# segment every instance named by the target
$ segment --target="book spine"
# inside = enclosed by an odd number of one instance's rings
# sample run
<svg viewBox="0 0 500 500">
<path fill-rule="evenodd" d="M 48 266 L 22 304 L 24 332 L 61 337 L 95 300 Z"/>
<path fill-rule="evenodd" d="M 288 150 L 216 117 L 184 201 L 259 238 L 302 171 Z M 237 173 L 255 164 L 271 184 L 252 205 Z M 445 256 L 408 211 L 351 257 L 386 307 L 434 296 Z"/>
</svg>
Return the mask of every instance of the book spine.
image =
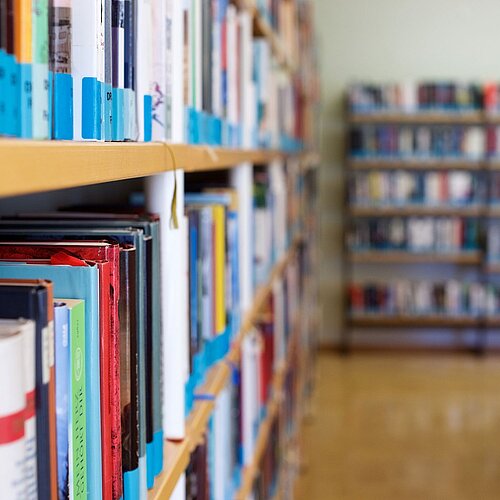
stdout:
<svg viewBox="0 0 500 500">
<path fill-rule="evenodd" d="M 73 91 L 72 58 L 72 27 L 71 0 L 51 0 L 49 14 L 50 62 L 50 78 L 51 82 L 49 95 L 51 104 L 49 109 L 51 114 L 50 125 L 50 136 L 56 140 L 72 140 L 74 135 L 74 119 L 73 112 L 74 108 Z"/>
<path fill-rule="evenodd" d="M 14 3 L 14 9 L 15 35 L 14 39 L 15 53 L 18 65 L 19 77 L 19 82 L 17 99 L 20 107 L 19 117 L 20 121 L 19 136 L 26 139 L 32 138 L 32 66 L 33 60 L 32 53 L 32 5 L 31 0 L 19 0 Z"/>
<path fill-rule="evenodd" d="M 152 47 L 152 68 L 148 94 L 149 93 L 152 99 L 152 140 L 157 141 L 165 141 L 167 138 L 167 111 L 166 107 L 167 91 L 167 79 L 172 77 L 168 74 L 171 70 L 171 65 L 167 62 L 171 54 L 169 49 L 167 57 L 167 44 L 171 44 L 170 8 L 167 14 L 167 0 L 153 2 L 151 6 L 152 12 L 152 31 L 151 41 Z"/>
<path fill-rule="evenodd" d="M 152 140 L 152 97 L 150 91 L 152 72 L 153 33 L 152 12 L 152 4 L 151 0 L 141 0 L 136 3 L 137 28 L 136 47 L 135 75 L 136 81 L 136 98 L 138 134 L 138 140 L 147 142 Z M 159 42 L 155 39 L 155 44 Z"/>
<path fill-rule="evenodd" d="M 74 301 L 69 310 L 69 320 L 70 372 L 70 395 L 69 434 L 69 470 L 70 498 L 77 500 L 83 500 L 87 498 L 87 419 L 86 400 L 87 400 L 85 379 L 87 366 L 86 357 L 85 326 L 85 301 Z"/>
<path fill-rule="evenodd" d="M 0 136 L 5 135 L 7 131 L 7 104 L 6 100 L 8 83 L 7 78 L 7 65 L 6 61 L 7 53 L 7 0 L 0 0 Z"/>
<path fill-rule="evenodd" d="M 56 301 L 54 307 L 55 353 L 56 379 L 56 416 L 57 438 L 57 447 L 58 465 L 57 469 L 58 487 L 58 498 L 65 498 L 69 496 L 68 464 L 69 434 L 69 420 L 68 411 L 70 407 L 69 390 L 70 357 L 69 344 L 69 314 L 68 309 L 65 303 Z"/>
<path fill-rule="evenodd" d="M 0 335 L 0 379 L 5 381 L 9 379 L 9 383 L 0 384 L 0 396 L 2 403 L 0 409 L 0 475 L 2 487 L 2 496 L 6 498 L 25 498 L 26 493 L 25 470 L 25 427 L 26 393 L 23 359 L 24 355 L 24 336 L 21 330 L 17 329 L 11 332 Z"/>
<path fill-rule="evenodd" d="M 32 78 L 33 82 L 32 97 L 32 120 L 33 118 L 32 130 L 34 139 L 49 139 L 49 127 L 49 29 L 48 6 L 48 0 L 33 0 L 33 10 L 32 14 L 33 30 L 32 45 L 33 61 Z"/>
<path fill-rule="evenodd" d="M 109 141 L 113 140 L 113 45 L 112 41 L 113 37 L 112 32 L 112 6 L 113 0 L 104 0 L 104 71 L 103 94 L 103 129 L 102 136 L 105 141 Z"/>
<path fill-rule="evenodd" d="M 97 60 L 97 80 L 96 84 L 97 100 L 97 121 L 96 125 L 97 137 L 98 140 L 104 140 L 105 126 L 105 112 L 106 108 L 105 97 L 105 39 L 106 35 L 105 30 L 105 25 L 106 21 L 105 14 L 105 4 L 106 0 L 97 0 L 96 7 Z"/>
<path fill-rule="evenodd" d="M 100 55 L 100 26 L 98 22 L 100 11 L 100 0 L 87 1 L 83 0 L 73 0 L 71 12 L 72 16 L 72 55 L 71 59 L 73 80 L 74 112 L 74 140 L 98 140 L 101 136 L 101 88 L 99 84 L 99 78 L 101 71 L 99 67 Z"/>
<path fill-rule="evenodd" d="M 120 388 L 122 423 L 122 454 L 123 488 L 124 498 L 139 498 L 139 486 L 138 477 L 139 459 L 138 382 L 138 368 L 137 351 L 138 319 L 136 313 L 137 292 L 136 287 L 136 249 L 129 248 L 120 251 L 120 295 L 119 308 L 120 330 Z"/>
<path fill-rule="evenodd" d="M 48 354 L 48 362 L 49 378 L 48 391 L 49 413 L 49 442 L 50 464 L 50 483 L 51 499 L 56 500 L 58 496 L 57 469 L 57 446 L 56 423 L 56 386 L 55 363 L 55 342 L 54 319 L 53 294 L 53 288 L 52 283 L 47 282 L 47 336 L 48 342 L 47 346 Z"/>
<path fill-rule="evenodd" d="M 136 140 L 137 136 L 135 88 L 135 51 L 136 9 L 136 0 L 124 0 L 124 40 L 125 44 L 124 49 L 124 140 Z"/>
<path fill-rule="evenodd" d="M 112 83 L 113 87 L 112 106 L 112 141 L 124 141 L 124 80 L 125 64 L 124 60 L 125 56 L 125 7 L 124 0 L 112 0 Z"/>
<path fill-rule="evenodd" d="M 36 355 L 35 339 L 36 335 L 35 324 L 33 321 L 26 321 L 23 328 L 24 342 L 24 363 L 26 394 L 25 435 L 25 456 L 26 478 L 26 497 L 33 500 L 38 498 L 37 471 L 37 452 L 36 429 L 36 375 L 35 371 L 36 361 Z"/>
<path fill-rule="evenodd" d="M 225 287 L 226 289 L 225 276 L 226 233 L 225 222 L 225 211 L 224 207 L 220 205 L 213 206 L 214 234 L 214 243 L 215 253 L 214 257 L 215 267 L 215 331 L 216 335 L 222 334 L 226 328 Z"/>
</svg>

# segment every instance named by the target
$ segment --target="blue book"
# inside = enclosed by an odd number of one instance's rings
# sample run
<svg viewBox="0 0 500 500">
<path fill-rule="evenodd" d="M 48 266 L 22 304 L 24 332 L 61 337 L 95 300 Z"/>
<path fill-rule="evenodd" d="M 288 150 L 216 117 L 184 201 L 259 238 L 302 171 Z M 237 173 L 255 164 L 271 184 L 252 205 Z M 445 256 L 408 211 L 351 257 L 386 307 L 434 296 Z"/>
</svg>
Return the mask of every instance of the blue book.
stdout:
<svg viewBox="0 0 500 500">
<path fill-rule="evenodd" d="M 69 494 L 69 413 L 70 361 L 69 338 L 69 311 L 67 305 L 62 302 L 54 302 L 54 322 L 55 344 L 56 396 L 56 425 L 57 447 L 57 464 L 58 486 L 59 498 L 67 498 Z"/>
<path fill-rule="evenodd" d="M 87 467 L 88 475 L 87 479 L 89 500 L 100 500 L 102 496 L 101 436 L 100 398 L 99 313 L 98 284 L 98 268 L 90 265 L 76 267 L 61 265 L 30 264 L 14 262 L 0 262 L 0 278 L 23 279 L 45 279 L 53 281 L 55 296 L 65 297 L 85 300 L 85 322 L 86 326 L 85 335 L 85 347 L 88 354 L 86 371 L 87 407 Z"/>
<path fill-rule="evenodd" d="M 7 94 L 7 75 L 6 58 L 6 54 L 4 50 L 0 48 L 0 135 L 6 135 L 7 111 L 7 104 L 6 100 Z"/>
</svg>

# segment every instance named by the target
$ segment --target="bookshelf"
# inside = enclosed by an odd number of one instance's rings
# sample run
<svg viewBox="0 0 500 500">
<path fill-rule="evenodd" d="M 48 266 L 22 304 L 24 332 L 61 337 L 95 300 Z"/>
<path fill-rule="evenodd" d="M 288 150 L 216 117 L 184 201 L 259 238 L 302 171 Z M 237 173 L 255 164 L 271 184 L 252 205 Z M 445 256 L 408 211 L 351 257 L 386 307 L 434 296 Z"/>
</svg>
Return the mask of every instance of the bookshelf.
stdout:
<svg viewBox="0 0 500 500">
<path fill-rule="evenodd" d="M 319 101 L 311 7 L 309 0 L 285 0 L 263 9 L 263 1 L 137 3 L 137 10 L 128 12 L 119 36 L 111 37 L 111 15 L 101 15 L 102 26 L 86 27 L 77 14 L 88 5 L 81 0 L 72 3 L 72 41 L 92 36 L 101 27 L 105 44 L 85 46 L 90 60 L 100 62 L 106 79 L 111 75 L 114 49 L 143 57 L 124 60 L 109 83 L 115 94 L 83 96 L 76 64 L 64 73 L 72 75 L 74 88 L 62 97 L 56 85 L 43 95 L 49 116 L 43 133 L 30 132 L 31 117 L 13 105 L 1 116 L 6 103 L 0 91 L 0 196 L 2 213 L 18 212 L 18 204 L 26 202 L 34 214 L 98 199 L 93 227 L 118 254 L 99 269 L 99 292 L 92 296 L 100 313 L 109 264 L 110 296 L 121 281 L 115 310 L 93 327 L 92 356 L 86 340 L 87 359 L 98 360 L 87 396 L 113 413 L 114 439 L 130 446 L 130 462 L 111 446 L 112 426 L 106 427 L 105 417 L 86 416 L 96 438 L 85 440 L 90 493 L 109 497 L 123 487 L 117 497 L 182 500 L 186 496 L 193 456 L 202 441 L 207 448 L 225 440 L 235 447 L 255 447 L 252 458 L 222 456 L 227 461 L 221 469 L 235 467 L 242 479 L 233 485 L 234 476 L 227 480 L 235 498 L 245 498 L 254 489 L 267 487 L 258 482 L 258 465 L 269 454 L 269 443 L 278 436 L 285 448 L 298 453 L 299 407 L 312 392 L 318 296 L 315 278 L 319 251 L 316 249 L 318 156 L 315 129 Z M 246 380 L 253 380 L 257 401 L 259 433 L 253 438 L 213 429 L 221 410 L 234 427 L 234 412 L 252 413 L 247 400 L 232 397 L 237 392 L 249 391 L 240 377 L 254 339 L 276 342 L 265 361 L 261 351 L 252 353 L 253 364 Z M 276 466 L 283 487 L 289 490 L 296 476 L 283 458 Z M 266 236 L 265 274 L 256 275 L 261 230 L 273 228 Z M 129 232 L 118 244 L 108 228 L 126 224 L 116 231 Z M 293 418 L 293 430 L 287 425 L 277 430 L 276 418 Z M 131 400 L 114 404 L 121 384 Z M 134 28 L 133 48 L 119 37 Z M 120 327 L 106 346 L 106 328 Z M 264 192 L 265 204 L 257 206 L 257 188 Z M 120 82 L 136 62 L 131 82 Z M 269 364 L 266 382 L 260 382 L 264 363 Z M 215 473 L 208 471 L 205 480 L 216 483 Z M 115 198 L 127 215 L 115 212 Z M 201 195 L 203 207 L 189 200 Z M 3 127 L 7 116 L 14 117 L 12 125 Z M 74 194 L 66 189 L 88 186 Z M 51 58 L 57 59 L 57 49 L 51 46 Z M 163 447 L 163 470 L 158 470 Z M 92 259 L 84 263 L 97 270 Z M 143 182 L 119 183 L 134 178 Z M 286 385 L 293 374 L 293 389 Z M 117 354 L 125 361 L 118 367 Z M 91 123 L 82 117 L 90 112 Z"/>
<path fill-rule="evenodd" d="M 443 266 L 445 278 L 467 276 L 488 290 L 499 286 L 496 277 L 500 271 L 490 239 L 492 221 L 500 217 L 500 210 L 495 202 L 496 172 L 500 170 L 500 163 L 489 149 L 492 131 L 500 123 L 498 113 L 490 110 L 442 111 L 416 111 L 406 112 L 374 110 L 369 112 L 349 111 L 347 115 L 348 129 L 367 133 L 369 148 L 375 147 L 375 153 L 347 154 L 345 161 L 346 195 L 344 218 L 347 228 L 359 228 L 362 222 L 376 232 L 396 219 L 405 220 L 405 232 L 409 227 L 409 220 L 461 220 L 463 224 L 477 224 L 478 232 L 475 247 L 449 252 L 444 249 L 415 249 L 410 246 L 401 248 L 385 248 L 385 243 L 357 243 L 350 247 L 347 239 L 344 246 L 344 279 L 346 284 L 366 275 L 365 282 L 385 282 L 384 276 L 385 270 L 401 282 L 409 275 L 414 281 L 419 279 L 419 269 L 423 270 L 422 276 L 433 277 L 434 269 L 439 276 L 438 266 Z M 438 202 L 396 202 L 371 201 L 367 194 L 367 202 L 355 203 L 353 193 L 363 193 L 364 188 L 348 184 L 358 175 L 369 179 L 365 189 L 378 193 L 387 187 L 377 183 L 386 182 L 369 175 L 386 175 L 394 181 L 400 175 L 434 176 L 471 175 L 483 186 L 480 199 L 463 204 L 446 201 Z M 486 335 L 476 335 L 478 353 L 485 349 L 487 331 L 496 329 L 500 326 L 494 313 L 464 314 L 450 315 L 429 313 L 416 315 L 386 314 L 382 311 L 356 312 L 346 315 L 342 340 L 343 348 L 349 350 L 352 330 L 386 329 L 397 332 L 405 328 L 482 332 Z M 430 134 L 440 130 L 451 130 L 455 127 L 463 131 L 468 130 L 480 131 L 484 142 L 472 156 L 463 150 L 456 153 L 433 154 L 431 142 L 430 150 L 421 154 L 418 149 L 398 155 L 398 145 L 395 151 L 376 150 L 378 140 L 385 147 L 401 133 L 420 130 Z M 367 87 L 365 98 L 376 87 Z M 351 148 L 353 138 L 350 134 L 347 149 Z M 350 98 L 357 99 L 356 88 Z M 423 189 L 429 189 L 423 179 Z M 438 142 L 445 136 L 436 136 Z M 378 281 L 373 275 L 382 276 Z M 347 297 L 346 304 L 353 298 Z M 383 266 L 376 272 L 376 266 Z M 381 98 L 389 98 L 389 93 Z"/>
</svg>

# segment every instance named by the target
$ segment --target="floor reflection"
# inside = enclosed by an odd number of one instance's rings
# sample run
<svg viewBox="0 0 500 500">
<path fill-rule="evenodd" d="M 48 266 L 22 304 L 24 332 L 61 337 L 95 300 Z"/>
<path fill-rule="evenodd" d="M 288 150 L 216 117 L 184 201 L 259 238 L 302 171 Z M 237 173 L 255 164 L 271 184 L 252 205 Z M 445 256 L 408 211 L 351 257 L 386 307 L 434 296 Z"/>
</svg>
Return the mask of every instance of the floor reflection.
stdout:
<svg viewBox="0 0 500 500">
<path fill-rule="evenodd" d="M 318 363 L 318 380 L 313 404 L 314 416 L 312 423 L 304 427 L 306 471 L 297 488 L 299 500 L 333 499 L 348 500 L 424 499 L 481 500 L 500 499 L 500 357 L 483 359 L 459 355 L 367 355 L 355 354 L 345 358 L 322 354 Z"/>
</svg>

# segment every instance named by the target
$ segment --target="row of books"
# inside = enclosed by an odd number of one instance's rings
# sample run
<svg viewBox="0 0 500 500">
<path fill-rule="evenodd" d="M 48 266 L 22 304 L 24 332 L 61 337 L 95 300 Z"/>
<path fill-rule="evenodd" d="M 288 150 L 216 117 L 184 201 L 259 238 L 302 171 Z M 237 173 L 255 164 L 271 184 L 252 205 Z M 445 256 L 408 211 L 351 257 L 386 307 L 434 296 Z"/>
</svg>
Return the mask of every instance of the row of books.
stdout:
<svg viewBox="0 0 500 500">
<path fill-rule="evenodd" d="M 347 235 L 347 245 L 350 251 L 383 250 L 401 250 L 415 252 L 456 253 L 480 249 L 480 228 L 479 221 L 475 219 L 455 217 L 417 217 L 401 218 L 395 217 L 380 219 L 359 219 L 354 221 Z"/>
<path fill-rule="evenodd" d="M 394 170 L 385 171 L 381 170 L 353 172 L 350 177 L 349 192 L 349 198 L 351 203 L 359 205 L 382 205 L 386 206 L 410 204 L 421 204 L 430 206 L 443 205 L 464 205 L 485 202 L 487 188 L 484 177 L 477 173 L 466 171 L 420 171 Z"/>
<path fill-rule="evenodd" d="M 71 395 L 55 400 L 71 414 L 78 409 L 86 434 L 77 451 L 84 461 L 63 461 L 59 468 L 38 475 L 38 484 L 46 484 L 45 477 L 57 477 L 73 492 L 76 478 L 84 475 L 89 498 L 138 498 L 152 487 L 163 466 L 164 415 L 180 403 L 163 399 L 162 352 L 170 347 L 164 345 L 165 328 L 162 313 L 161 257 L 165 244 L 160 245 L 160 218 L 142 209 L 143 196 L 134 195 L 134 207 L 82 207 L 77 210 L 6 217 L 0 221 L 0 279 L 25 279 L 51 280 L 59 304 L 80 299 L 85 321 L 85 360 L 80 350 L 72 349 L 67 366 L 55 360 L 55 370 L 62 380 L 70 378 L 64 371 L 77 364 L 86 397 L 78 408 Z M 177 412 L 183 420 L 196 398 L 196 388 L 203 380 L 207 370 L 227 353 L 240 324 L 240 263 L 238 197 L 226 184 L 216 182 L 206 189 L 207 182 L 193 180 L 190 184 L 194 191 L 184 193 L 186 213 L 178 222 L 178 262 L 186 259 L 188 302 L 185 317 L 181 310 L 179 319 L 185 322 L 190 364 L 187 371 L 180 356 L 176 372 L 186 397 L 186 407 Z M 295 191 L 302 183 L 293 177 L 294 165 L 289 165 L 287 176 L 280 162 L 269 167 L 256 170 L 253 248 L 256 274 L 255 283 L 260 283 L 293 238 L 294 225 L 287 226 L 288 217 L 298 217 Z M 276 358 L 283 359 L 291 312 L 298 309 L 298 265 L 289 265 L 285 281 L 274 284 L 273 309 L 278 321 L 273 331 Z M 54 421 L 56 413 L 39 401 L 40 425 Z M 48 448 L 41 441 L 35 455 L 39 462 Z M 38 320 L 8 305 L 14 316 Z M 76 435 L 70 422 L 63 435 Z M 39 498 L 54 498 L 46 495 L 39 486 Z M 42 365 L 41 353 L 37 351 L 37 367 Z M 49 435 L 47 430 L 36 434 L 41 437 Z M 187 249 L 187 258 L 182 256 L 183 248 Z M 274 363 L 267 371 L 272 375 Z"/>
<path fill-rule="evenodd" d="M 348 88 L 348 103 L 351 113 L 397 112 L 410 113 L 430 111 L 435 112 L 461 112 L 480 111 L 497 112 L 499 108 L 498 104 L 499 86 L 496 82 L 483 84 L 447 81 L 424 81 L 422 82 L 388 83 L 378 83 L 358 82 L 351 84 Z"/>
<path fill-rule="evenodd" d="M 434 314 L 449 316 L 462 316 L 495 315 L 500 312 L 500 286 L 476 282 L 463 282 L 456 280 L 449 280 L 445 282 L 419 281 L 401 280 L 388 283 L 361 283 L 351 284 L 348 291 L 350 311 L 354 318 L 358 315 L 373 314 L 388 316 L 413 316 Z"/>
<path fill-rule="evenodd" d="M 253 463 L 256 442 L 260 423 L 269 416 L 270 402 L 276 399 L 277 395 L 282 393 L 284 398 L 280 405 L 284 416 L 289 405 L 294 405 L 295 387 L 273 388 L 273 372 L 286 357 L 291 359 L 290 352 L 294 345 L 290 342 L 293 327 L 291 315 L 298 304 L 297 288 L 293 286 L 297 277 L 298 267 L 296 262 L 291 265 L 284 280 L 276 284 L 270 299 L 263 310 L 263 318 L 249 334 L 242 340 L 240 361 L 231 367 L 232 376 L 215 401 L 214 410 L 204 439 L 192 453 L 190 463 L 186 471 L 186 499 L 233 498 L 241 485 L 242 470 Z M 284 441 L 286 426 L 282 426 L 282 431 L 274 433 L 269 440 L 270 446 L 277 446 Z M 269 470 L 269 474 L 274 475 L 282 458 L 275 454 L 273 470 Z M 297 371 L 298 366 L 291 362 L 287 368 L 286 378 Z M 272 492 L 269 488 L 264 498 L 269 498 Z M 276 418 L 273 425 L 279 425 L 281 418 Z M 269 460 L 266 452 L 263 461 Z M 290 409 L 288 418 L 292 418 Z"/>
<path fill-rule="evenodd" d="M 373 125 L 353 126 L 349 131 L 348 150 L 350 155 L 356 158 L 417 159 L 430 159 L 434 158 L 459 159 L 474 161 L 484 160 L 487 154 L 495 157 L 497 150 L 487 150 L 487 138 L 485 129 L 479 126 L 443 125 L 424 126 Z"/>
<path fill-rule="evenodd" d="M 299 147 L 303 107 L 299 98 L 303 90 L 279 65 L 270 52 L 269 40 L 253 40 L 251 12 L 239 10 L 227 0 L 176 2 L 172 1 L 98 0 L 76 0 L 51 4 L 46 0 L 12 6 L 0 5 L 0 19 L 4 35 L 0 49 L 0 135 L 40 139 L 139 141 L 157 140 L 231 146 Z M 298 14 L 293 2 L 279 2 L 280 10 L 287 11 L 280 23 L 289 39 L 298 20 Z"/>
<path fill-rule="evenodd" d="M 1 259 L 0 276 L 4 295 L 0 317 L 13 319 L 21 317 L 33 320 L 35 328 L 35 349 L 26 362 L 36 369 L 36 388 L 32 396 L 35 400 L 36 441 L 27 448 L 37 467 L 37 475 L 18 487 L 30 490 L 34 498 L 58 498 L 54 485 L 59 483 L 59 498 L 137 498 L 151 486 L 163 467 L 161 368 L 161 340 L 159 299 L 160 291 L 158 217 L 130 212 L 90 214 L 62 213 L 2 222 L 0 250 Z M 10 387 L 3 385 L 2 398 L 9 398 Z M 56 431 L 58 463 L 53 460 L 56 455 Z M 22 370 L 23 362 L 16 369 Z"/>
</svg>

